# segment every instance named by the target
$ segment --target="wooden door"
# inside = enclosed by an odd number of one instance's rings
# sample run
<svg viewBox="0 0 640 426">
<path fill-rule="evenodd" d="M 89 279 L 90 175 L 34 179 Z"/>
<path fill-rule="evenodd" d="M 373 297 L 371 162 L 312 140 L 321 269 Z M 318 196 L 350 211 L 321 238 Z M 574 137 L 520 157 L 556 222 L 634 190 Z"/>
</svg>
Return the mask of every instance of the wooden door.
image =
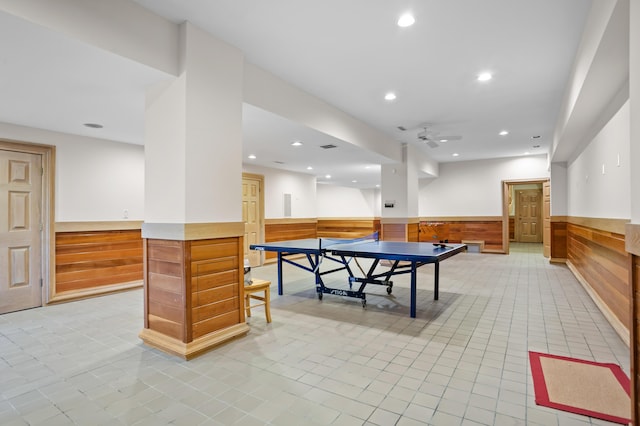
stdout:
<svg viewBox="0 0 640 426">
<path fill-rule="evenodd" d="M 549 258 L 550 256 L 551 233 L 550 214 L 550 182 L 546 180 L 543 184 L 543 201 L 544 205 L 543 212 L 543 256 Z"/>
<path fill-rule="evenodd" d="M 262 224 L 261 187 L 262 180 L 258 178 L 243 176 L 242 189 L 242 206 L 243 220 L 245 224 L 244 239 L 244 258 L 248 258 L 252 267 L 261 265 L 261 255 L 259 251 L 249 250 L 250 245 L 262 242 Z"/>
<path fill-rule="evenodd" d="M 0 221 L 0 314 L 35 307 L 42 305 L 41 268 L 42 261 L 41 232 L 42 221 L 40 208 L 42 201 L 42 157 L 37 154 L 0 150 Z"/>
<path fill-rule="evenodd" d="M 518 190 L 516 193 L 517 198 L 516 205 L 516 241 L 521 242 L 542 242 L 541 219 L 541 211 L 542 203 L 541 190 Z"/>
</svg>

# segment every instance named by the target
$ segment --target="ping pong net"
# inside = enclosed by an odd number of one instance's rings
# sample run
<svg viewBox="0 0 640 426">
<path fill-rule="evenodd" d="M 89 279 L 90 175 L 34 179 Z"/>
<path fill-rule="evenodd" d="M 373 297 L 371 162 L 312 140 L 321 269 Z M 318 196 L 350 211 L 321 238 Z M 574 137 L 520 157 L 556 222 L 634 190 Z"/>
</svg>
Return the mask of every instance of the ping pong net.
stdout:
<svg viewBox="0 0 640 426">
<path fill-rule="evenodd" d="M 375 242 L 379 241 L 379 234 L 376 230 L 374 233 L 361 237 L 350 239 L 345 239 L 319 238 L 319 248 L 320 258 L 313 272 L 318 271 L 325 257 L 332 258 L 326 254 L 329 252 L 331 247 L 337 247 L 341 245 L 367 243 L 371 242 Z M 356 258 L 356 263 L 362 272 L 362 268 L 359 264 Z"/>
<path fill-rule="evenodd" d="M 349 239 L 345 239 L 319 238 L 319 248 L 320 252 L 325 252 L 331 247 L 348 244 L 353 244 L 373 242 L 379 241 L 379 234 L 377 231 L 369 235 L 357 238 Z"/>
</svg>

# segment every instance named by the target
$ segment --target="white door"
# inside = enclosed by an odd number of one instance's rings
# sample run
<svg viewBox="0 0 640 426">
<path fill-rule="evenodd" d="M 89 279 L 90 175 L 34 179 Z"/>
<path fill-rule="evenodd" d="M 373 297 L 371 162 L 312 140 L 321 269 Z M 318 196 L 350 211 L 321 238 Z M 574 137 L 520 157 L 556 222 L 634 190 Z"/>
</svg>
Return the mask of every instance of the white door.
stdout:
<svg viewBox="0 0 640 426">
<path fill-rule="evenodd" d="M 41 239 L 42 161 L 42 155 L 0 150 L 0 314 L 35 307 L 42 305 L 41 270 Z"/>
</svg>

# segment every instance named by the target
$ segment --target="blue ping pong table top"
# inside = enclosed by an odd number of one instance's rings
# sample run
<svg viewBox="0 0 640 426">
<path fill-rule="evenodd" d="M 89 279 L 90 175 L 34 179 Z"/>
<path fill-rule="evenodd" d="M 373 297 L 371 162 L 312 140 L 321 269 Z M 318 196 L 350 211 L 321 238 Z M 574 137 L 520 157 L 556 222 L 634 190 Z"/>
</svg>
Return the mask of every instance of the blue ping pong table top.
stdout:
<svg viewBox="0 0 640 426">
<path fill-rule="evenodd" d="M 300 253 L 313 254 L 323 254 L 327 252 L 337 255 L 396 260 L 419 261 L 433 261 L 442 260 L 461 252 L 466 248 L 466 244 L 447 244 L 443 247 L 425 242 L 403 242 L 381 241 L 370 241 L 351 243 L 347 240 L 341 244 L 339 239 L 301 239 L 251 245 L 251 249 L 266 251 L 273 251 L 292 254 Z"/>
</svg>

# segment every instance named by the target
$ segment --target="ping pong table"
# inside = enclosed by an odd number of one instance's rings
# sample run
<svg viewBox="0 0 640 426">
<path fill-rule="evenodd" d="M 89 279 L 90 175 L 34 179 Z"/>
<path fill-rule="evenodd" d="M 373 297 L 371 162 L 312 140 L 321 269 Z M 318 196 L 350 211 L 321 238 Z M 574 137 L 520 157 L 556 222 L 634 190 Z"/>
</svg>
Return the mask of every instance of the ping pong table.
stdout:
<svg viewBox="0 0 640 426">
<path fill-rule="evenodd" d="M 466 250 L 466 244 L 453 244 L 379 241 L 377 232 L 372 235 L 357 239 L 302 239 L 249 245 L 252 250 L 277 252 L 278 294 L 283 295 L 283 263 L 290 264 L 314 274 L 317 296 L 321 301 L 324 293 L 361 299 L 363 308 L 366 307 L 366 294 L 364 290 L 368 284 L 385 286 L 388 294 L 392 293 L 393 284 L 391 277 L 403 274 L 411 274 L 410 285 L 410 317 L 416 317 L 417 268 L 433 263 L 435 267 L 434 278 L 434 301 L 439 299 L 439 262 Z M 346 269 L 348 275 L 349 289 L 330 288 L 325 285 L 322 276 Z M 366 271 L 360 268 L 363 276 L 356 276 L 350 263 L 354 259 L 359 267 L 357 258 L 365 258 L 374 260 Z M 321 271 L 320 266 L 325 259 L 335 263 L 338 267 Z M 389 268 L 383 271 L 376 271 L 382 259 L 390 262 Z M 358 290 L 353 290 L 353 283 L 359 283 Z"/>
</svg>

